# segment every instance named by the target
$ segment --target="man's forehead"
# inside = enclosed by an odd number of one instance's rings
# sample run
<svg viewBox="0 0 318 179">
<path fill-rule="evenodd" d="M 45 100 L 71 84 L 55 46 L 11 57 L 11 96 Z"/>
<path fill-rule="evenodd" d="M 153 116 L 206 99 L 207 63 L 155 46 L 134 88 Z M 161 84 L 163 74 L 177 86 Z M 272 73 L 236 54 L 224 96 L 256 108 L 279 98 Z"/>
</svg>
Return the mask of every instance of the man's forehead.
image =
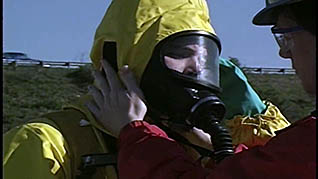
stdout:
<svg viewBox="0 0 318 179">
<path fill-rule="evenodd" d="M 212 39 L 201 36 L 182 36 L 180 37 L 179 37 L 172 39 L 168 41 L 164 44 L 164 48 L 180 48 L 197 46 L 198 47 L 205 47 L 210 45 L 214 43 L 214 42 Z"/>
<path fill-rule="evenodd" d="M 201 51 L 206 51 L 207 50 L 205 46 L 201 44 L 189 44 L 191 45 L 187 45 L 184 47 L 192 50 Z"/>
<path fill-rule="evenodd" d="M 207 53 L 207 49 L 206 46 L 205 46 L 201 44 L 186 44 L 188 45 L 180 44 L 169 44 L 171 45 L 166 48 L 165 48 L 163 52 L 165 53 L 178 52 L 191 52 L 189 51 L 193 52 L 202 53 Z"/>
<path fill-rule="evenodd" d="M 197 49 L 201 49 L 205 48 L 204 49 L 206 48 L 204 44 L 196 43 L 187 44 L 177 43 L 172 43 L 167 47 L 172 48 L 181 48 L 179 49 L 186 48 Z"/>
</svg>

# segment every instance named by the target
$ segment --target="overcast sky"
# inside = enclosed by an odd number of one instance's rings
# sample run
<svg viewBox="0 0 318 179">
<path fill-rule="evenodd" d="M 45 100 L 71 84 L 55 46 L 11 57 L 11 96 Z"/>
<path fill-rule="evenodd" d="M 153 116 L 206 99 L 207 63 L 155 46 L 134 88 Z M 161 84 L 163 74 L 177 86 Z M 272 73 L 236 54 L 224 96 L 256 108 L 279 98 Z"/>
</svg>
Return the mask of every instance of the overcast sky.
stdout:
<svg viewBox="0 0 318 179">
<path fill-rule="evenodd" d="M 32 58 L 54 61 L 89 61 L 88 57 L 92 44 L 95 31 L 103 16 L 111 0 L 9 0 L 3 0 L 3 50 L 25 52 Z M 291 64 L 289 60 L 284 60 L 278 56 L 278 47 L 270 31 L 270 27 L 260 27 L 252 24 L 252 18 L 259 10 L 265 6 L 265 0 L 209 0 L 211 22 L 221 40 L 222 46 L 222 52 L 221 56 L 226 58 L 230 56 L 238 58 L 243 66 L 252 67 L 279 67 L 290 68 Z"/>
</svg>

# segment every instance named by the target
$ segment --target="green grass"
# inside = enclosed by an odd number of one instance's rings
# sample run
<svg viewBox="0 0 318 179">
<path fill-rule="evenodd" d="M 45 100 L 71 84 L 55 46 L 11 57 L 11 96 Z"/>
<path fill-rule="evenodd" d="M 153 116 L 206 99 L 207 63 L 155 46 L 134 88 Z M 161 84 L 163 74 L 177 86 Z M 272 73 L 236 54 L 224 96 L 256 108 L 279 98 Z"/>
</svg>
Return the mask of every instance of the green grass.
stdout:
<svg viewBox="0 0 318 179">
<path fill-rule="evenodd" d="M 79 69 L 54 69 L 35 67 L 18 67 L 15 69 L 8 67 L 3 67 L 3 127 L 4 132 L 13 127 L 29 120 L 34 119 L 45 113 L 52 111 L 61 109 L 62 105 L 69 103 L 80 96 L 87 93 L 87 85 L 92 83 L 93 79 L 90 65 Z M 314 107 L 315 103 L 315 99 L 307 95 L 303 89 L 298 78 L 294 75 L 248 75 L 250 82 L 262 98 L 269 100 L 279 107 L 285 116 L 291 121 L 295 121 L 308 114 Z"/>
<path fill-rule="evenodd" d="M 88 88 L 78 85 L 77 81 L 66 76 L 74 73 L 75 70 L 65 69 L 53 69 L 30 67 L 17 67 L 16 70 L 9 68 L 3 68 L 3 82 L 4 80 L 3 89 L 3 127 L 4 131 L 31 119 L 34 119 L 40 115 L 50 111 L 59 110 L 65 104 L 86 93 Z"/>
<path fill-rule="evenodd" d="M 308 95 L 304 90 L 302 86 L 299 78 L 295 75 L 261 74 L 247 74 L 250 83 L 262 99 L 268 100 L 277 106 L 278 106 L 281 111 L 289 121 L 294 122 L 304 117 L 314 110 L 316 105 L 316 101 L 315 97 Z"/>
</svg>

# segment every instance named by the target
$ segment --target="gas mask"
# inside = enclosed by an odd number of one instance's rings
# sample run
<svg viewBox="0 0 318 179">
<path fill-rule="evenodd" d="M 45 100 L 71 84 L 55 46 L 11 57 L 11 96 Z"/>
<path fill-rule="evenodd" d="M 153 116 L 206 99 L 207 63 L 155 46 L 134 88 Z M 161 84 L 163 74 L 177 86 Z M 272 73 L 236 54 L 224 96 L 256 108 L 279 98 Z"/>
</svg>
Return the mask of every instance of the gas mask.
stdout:
<svg viewBox="0 0 318 179">
<path fill-rule="evenodd" d="M 212 136 L 212 142 L 216 151 L 222 154 L 217 161 L 223 159 L 227 154 L 233 154 L 232 141 L 227 131 L 220 123 L 224 116 L 225 112 L 225 107 L 222 101 L 216 95 L 222 91 L 219 85 L 219 54 L 220 44 L 217 37 L 206 32 L 198 31 L 187 31 L 172 35 L 161 41 L 155 48 L 151 59 L 143 75 L 141 82 L 141 88 L 143 91 L 149 107 L 149 114 L 151 118 L 155 118 L 159 120 L 166 120 L 186 126 L 189 128 L 196 127 L 201 129 L 208 133 Z"/>
</svg>

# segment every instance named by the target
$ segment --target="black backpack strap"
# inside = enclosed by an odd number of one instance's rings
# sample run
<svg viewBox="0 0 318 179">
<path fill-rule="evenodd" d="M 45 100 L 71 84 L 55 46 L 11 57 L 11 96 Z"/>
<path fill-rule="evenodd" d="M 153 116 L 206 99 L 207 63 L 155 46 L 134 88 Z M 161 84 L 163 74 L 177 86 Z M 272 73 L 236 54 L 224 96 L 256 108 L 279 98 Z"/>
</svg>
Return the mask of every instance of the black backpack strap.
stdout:
<svg viewBox="0 0 318 179">
<path fill-rule="evenodd" d="M 81 167 L 79 167 L 83 170 L 90 169 L 88 168 L 93 168 L 110 165 L 117 165 L 117 154 L 107 153 L 102 153 L 98 154 L 92 154 L 82 155 L 81 160 Z"/>
<path fill-rule="evenodd" d="M 80 174 L 76 176 L 76 179 L 86 179 L 91 177 L 98 167 L 104 167 L 109 165 L 113 165 L 115 168 L 117 165 L 117 154 L 113 153 L 100 153 L 96 154 L 92 154 L 82 155 L 81 158 L 81 165 L 79 169 L 81 172 Z"/>
</svg>

